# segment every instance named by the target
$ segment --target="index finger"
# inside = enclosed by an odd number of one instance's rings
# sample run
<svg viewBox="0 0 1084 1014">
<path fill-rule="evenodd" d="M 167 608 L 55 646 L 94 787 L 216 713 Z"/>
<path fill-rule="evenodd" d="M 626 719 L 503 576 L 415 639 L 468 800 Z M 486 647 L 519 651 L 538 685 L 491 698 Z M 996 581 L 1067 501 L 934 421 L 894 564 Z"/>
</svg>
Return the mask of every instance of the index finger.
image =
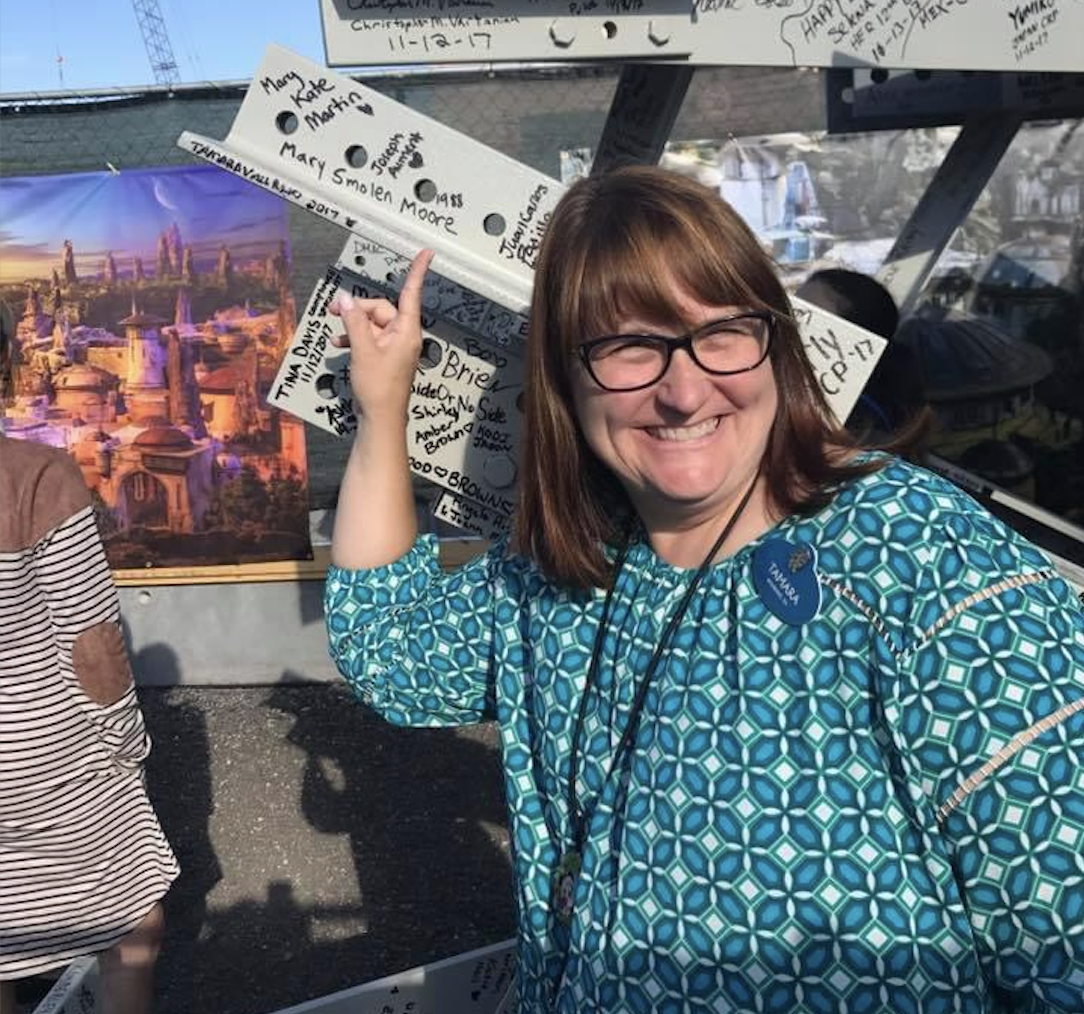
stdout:
<svg viewBox="0 0 1084 1014">
<path fill-rule="evenodd" d="M 398 306 L 400 312 L 413 318 L 420 319 L 423 287 L 426 274 L 435 252 L 430 249 L 422 249 L 413 260 L 405 281 L 399 295 Z"/>
</svg>

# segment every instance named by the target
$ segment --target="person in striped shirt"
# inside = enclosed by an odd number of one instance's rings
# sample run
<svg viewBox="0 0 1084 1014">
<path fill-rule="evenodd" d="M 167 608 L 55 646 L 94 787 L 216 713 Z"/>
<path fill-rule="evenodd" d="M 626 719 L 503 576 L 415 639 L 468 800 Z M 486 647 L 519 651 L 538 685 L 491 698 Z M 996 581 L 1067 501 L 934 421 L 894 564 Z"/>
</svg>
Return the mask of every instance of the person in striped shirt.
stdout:
<svg viewBox="0 0 1084 1014">
<path fill-rule="evenodd" d="M 0 1007 L 5 1014 L 14 1009 L 15 980 L 66 964 L 81 955 L 99 955 L 101 1008 L 107 1014 L 143 1014 L 150 1009 L 154 967 L 163 931 L 162 898 L 180 870 L 145 790 L 142 766 L 151 746 L 140 711 L 120 625 L 119 603 L 98 531 L 91 499 L 78 467 L 63 450 L 9 438 L 0 433 L 0 895 Z"/>
</svg>

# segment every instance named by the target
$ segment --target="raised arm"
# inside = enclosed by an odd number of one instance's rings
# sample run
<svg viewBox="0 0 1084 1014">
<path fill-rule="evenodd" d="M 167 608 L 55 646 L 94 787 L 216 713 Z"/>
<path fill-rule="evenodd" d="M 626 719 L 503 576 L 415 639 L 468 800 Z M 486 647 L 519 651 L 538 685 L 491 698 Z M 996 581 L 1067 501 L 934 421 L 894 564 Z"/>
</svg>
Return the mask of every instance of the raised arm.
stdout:
<svg viewBox="0 0 1084 1014">
<path fill-rule="evenodd" d="M 403 556 L 411 548 L 417 533 L 406 437 L 408 402 L 422 342 L 420 314 L 423 280 L 434 253 L 425 249 L 415 257 L 396 306 L 386 300 L 355 299 L 341 292 L 330 309 L 342 318 L 347 334 L 334 342 L 340 347 L 349 347 L 351 384 L 358 416 L 358 427 L 340 488 L 332 545 L 332 561 L 339 567 L 357 570 L 384 566 Z"/>
</svg>

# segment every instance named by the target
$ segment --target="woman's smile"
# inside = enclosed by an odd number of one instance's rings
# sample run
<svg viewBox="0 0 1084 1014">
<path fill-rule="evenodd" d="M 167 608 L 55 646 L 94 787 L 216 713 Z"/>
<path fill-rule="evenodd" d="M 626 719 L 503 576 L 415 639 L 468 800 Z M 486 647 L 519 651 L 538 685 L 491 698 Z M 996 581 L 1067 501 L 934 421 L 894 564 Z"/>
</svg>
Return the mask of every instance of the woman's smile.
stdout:
<svg viewBox="0 0 1084 1014">
<path fill-rule="evenodd" d="M 663 442 L 684 444 L 701 440 L 714 434 L 721 424 L 722 416 L 717 415 L 697 423 L 675 426 L 656 426 L 646 427 L 645 431 L 653 438 Z"/>
</svg>

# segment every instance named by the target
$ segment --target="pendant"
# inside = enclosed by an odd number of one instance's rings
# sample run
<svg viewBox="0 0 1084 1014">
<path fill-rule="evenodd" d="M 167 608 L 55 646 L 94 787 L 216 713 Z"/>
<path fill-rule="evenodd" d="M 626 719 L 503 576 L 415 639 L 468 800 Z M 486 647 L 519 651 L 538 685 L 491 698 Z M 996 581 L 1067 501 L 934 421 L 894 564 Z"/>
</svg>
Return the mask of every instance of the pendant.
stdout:
<svg viewBox="0 0 1084 1014">
<path fill-rule="evenodd" d="M 581 853 L 575 849 L 569 849 L 562 857 L 553 877 L 553 910 L 558 921 L 567 926 L 571 923 L 573 913 L 576 884 L 582 864 Z"/>
</svg>

